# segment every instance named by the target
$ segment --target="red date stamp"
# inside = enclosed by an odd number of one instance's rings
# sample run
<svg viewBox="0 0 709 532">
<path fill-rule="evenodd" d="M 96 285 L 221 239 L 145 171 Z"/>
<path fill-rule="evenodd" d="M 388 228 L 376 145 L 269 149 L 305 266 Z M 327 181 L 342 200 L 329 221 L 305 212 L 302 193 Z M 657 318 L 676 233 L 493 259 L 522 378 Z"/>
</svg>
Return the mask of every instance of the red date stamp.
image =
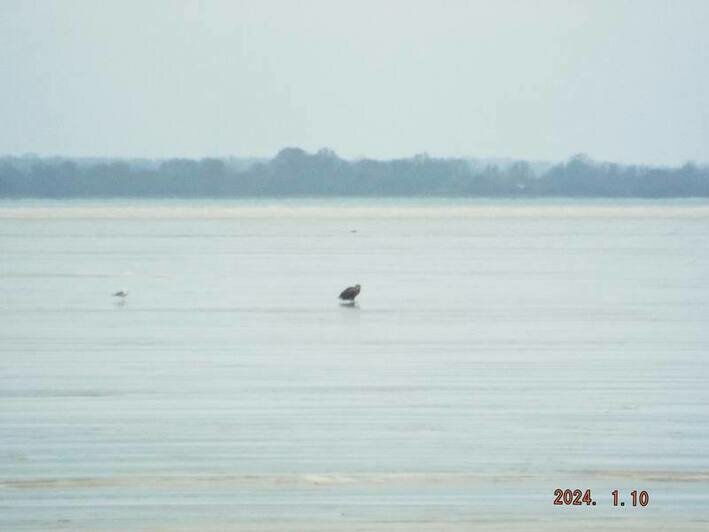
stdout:
<svg viewBox="0 0 709 532">
<path fill-rule="evenodd" d="M 590 489 L 583 490 L 579 489 L 565 489 L 557 488 L 554 492 L 554 500 L 552 504 L 562 506 L 597 506 L 597 501 L 592 498 Z M 630 502 L 632 507 L 646 507 L 649 503 L 649 495 L 647 491 L 643 490 L 642 491 L 634 490 L 630 492 Z M 621 495 L 619 490 L 614 490 L 611 492 L 612 500 L 612 505 L 616 507 L 622 507 L 626 506 L 626 502 L 621 499 Z"/>
</svg>

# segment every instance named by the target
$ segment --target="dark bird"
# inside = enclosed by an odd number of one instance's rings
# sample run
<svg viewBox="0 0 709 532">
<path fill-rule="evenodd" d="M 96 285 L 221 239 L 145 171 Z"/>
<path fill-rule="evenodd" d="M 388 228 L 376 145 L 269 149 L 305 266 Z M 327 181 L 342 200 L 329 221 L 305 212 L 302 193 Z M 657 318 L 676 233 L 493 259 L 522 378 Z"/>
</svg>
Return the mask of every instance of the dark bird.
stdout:
<svg viewBox="0 0 709 532">
<path fill-rule="evenodd" d="M 118 297 L 123 298 L 127 297 L 128 293 L 127 291 L 123 290 L 122 290 L 112 294 L 113 297 Z"/>
<path fill-rule="evenodd" d="M 361 288 L 359 284 L 352 287 L 349 287 L 342 291 L 340 295 L 339 294 L 339 299 L 346 301 L 350 301 L 354 302 L 355 299 L 360 292 Z"/>
</svg>

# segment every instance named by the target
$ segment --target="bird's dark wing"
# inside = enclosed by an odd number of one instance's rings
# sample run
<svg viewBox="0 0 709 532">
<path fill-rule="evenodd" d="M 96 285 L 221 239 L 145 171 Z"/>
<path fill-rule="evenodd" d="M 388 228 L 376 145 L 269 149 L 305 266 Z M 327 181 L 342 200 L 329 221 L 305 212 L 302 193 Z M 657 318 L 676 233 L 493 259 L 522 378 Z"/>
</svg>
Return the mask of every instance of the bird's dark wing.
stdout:
<svg viewBox="0 0 709 532">
<path fill-rule="evenodd" d="M 339 296 L 340 299 L 351 299 L 356 296 L 356 291 L 354 287 L 349 287 L 344 290 L 343 290 Z"/>
</svg>

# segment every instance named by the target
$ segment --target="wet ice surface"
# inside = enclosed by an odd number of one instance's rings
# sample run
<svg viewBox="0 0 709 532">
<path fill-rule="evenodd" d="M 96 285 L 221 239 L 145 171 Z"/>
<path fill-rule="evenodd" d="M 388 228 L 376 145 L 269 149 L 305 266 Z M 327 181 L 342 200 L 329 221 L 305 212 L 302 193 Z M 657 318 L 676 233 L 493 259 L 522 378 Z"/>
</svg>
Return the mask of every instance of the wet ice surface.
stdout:
<svg viewBox="0 0 709 532">
<path fill-rule="evenodd" d="M 1 202 L 0 216 L 0 530 L 51 529 L 427 530 L 595 528 L 706 528 L 709 524 L 709 203 L 693 201 L 674 202 L 375 200 L 301 200 L 297 201 Z M 555 488 L 591 488 L 597 507 L 558 507 L 551 504 Z M 363 285 L 357 307 L 340 306 L 335 298 L 345 285 Z M 649 491 L 647 508 L 629 506 L 631 489 Z M 619 488 L 627 507 L 612 508 L 610 492 Z M 122 288 L 130 293 L 123 304 L 109 295 Z"/>
</svg>

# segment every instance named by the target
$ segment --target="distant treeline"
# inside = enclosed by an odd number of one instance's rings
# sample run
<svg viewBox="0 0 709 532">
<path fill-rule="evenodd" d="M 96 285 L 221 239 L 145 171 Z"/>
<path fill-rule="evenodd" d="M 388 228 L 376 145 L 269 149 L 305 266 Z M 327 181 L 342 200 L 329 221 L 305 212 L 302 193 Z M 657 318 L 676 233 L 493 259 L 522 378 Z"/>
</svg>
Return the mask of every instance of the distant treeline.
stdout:
<svg viewBox="0 0 709 532">
<path fill-rule="evenodd" d="M 422 196 L 560 196 L 583 197 L 709 197 L 709 167 L 691 163 L 675 168 L 621 165 L 595 162 L 580 154 L 565 162 L 553 165 L 515 161 L 480 161 L 464 159 L 434 158 L 421 154 L 411 158 L 381 161 L 365 159 L 351 161 L 339 158 L 333 151 L 326 149 L 310 154 L 298 148 L 285 148 L 270 160 L 208 158 L 204 159 L 136 160 L 42 158 L 31 156 L 0 158 L 0 197 L 27 198 L 112 197 L 185 197 L 322 196 Z"/>
</svg>

